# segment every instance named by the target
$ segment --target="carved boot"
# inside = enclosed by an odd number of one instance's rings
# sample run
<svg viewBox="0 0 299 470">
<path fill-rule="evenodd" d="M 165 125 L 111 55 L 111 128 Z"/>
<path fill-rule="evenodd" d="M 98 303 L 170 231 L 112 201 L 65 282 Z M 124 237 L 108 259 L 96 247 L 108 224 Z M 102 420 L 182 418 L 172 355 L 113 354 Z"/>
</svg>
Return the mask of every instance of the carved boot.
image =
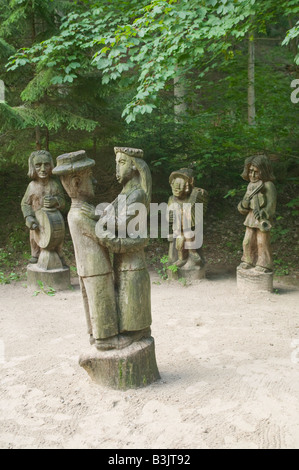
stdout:
<svg viewBox="0 0 299 470">
<path fill-rule="evenodd" d="M 255 271 L 263 273 L 268 273 L 272 272 L 272 270 L 268 268 L 256 265 L 258 266 L 255 267 Z"/>
<path fill-rule="evenodd" d="M 189 250 L 189 256 L 192 261 L 195 265 L 200 265 L 202 260 L 199 254 L 198 254 L 196 250 Z"/>
<path fill-rule="evenodd" d="M 237 267 L 244 269 L 249 269 L 253 268 L 253 265 L 250 264 L 245 262 L 241 262 L 239 266 Z"/>
<path fill-rule="evenodd" d="M 179 268 L 183 266 L 187 261 L 187 257 L 185 256 L 184 255 L 182 251 L 179 251 L 178 254 L 178 260 L 173 263 L 173 264 Z"/>
<path fill-rule="evenodd" d="M 115 335 L 115 336 L 103 339 L 96 339 L 94 345 L 95 343 L 95 346 L 98 350 L 103 351 L 114 349 L 119 349 L 119 340 L 118 335 Z"/>
</svg>

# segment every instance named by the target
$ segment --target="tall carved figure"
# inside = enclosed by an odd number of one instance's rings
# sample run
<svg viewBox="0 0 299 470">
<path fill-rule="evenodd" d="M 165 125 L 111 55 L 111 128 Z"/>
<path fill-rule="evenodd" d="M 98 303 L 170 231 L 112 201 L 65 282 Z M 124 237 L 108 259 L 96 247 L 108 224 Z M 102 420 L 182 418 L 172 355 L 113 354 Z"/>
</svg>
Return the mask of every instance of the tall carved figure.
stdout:
<svg viewBox="0 0 299 470">
<path fill-rule="evenodd" d="M 107 350 L 121 347 L 120 340 L 118 336 L 118 323 L 111 263 L 109 257 L 108 250 L 100 245 L 95 234 L 95 221 L 85 215 L 82 206 L 94 196 L 94 186 L 95 180 L 92 174 L 92 168 L 95 164 L 94 160 L 87 158 L 85 151 L 79 151 L 61 155 L 57 159 L 57 165 L 52 172 L 60 177 L 63 185 L 72 202 L 68 217 L 68 223 L 74 247 L 77 269 L 79 278 L 90 341 L 98 350 Z"/>
<path fill-rule="evenodd" d="M 261 290 L 272 290 L 273 276 L 273 262 L 270 241 L 270 232 L 275 214 L 277 197 L 275 187 L 273 181 L 274 177 L 269 159 L 264 155 L 256 155 L 248 157 L 245 161 L 244 168 L 241 176 L 247 181 L 249 181 L 245 195 L 238 205 L 238 209 L 241 214 L 246 216 L 244 223 L 246 229 L 243 241 L 243 252 L 242 261 L 237 270 L 240 285 L 243 286 L 243 281 L 249 279 L 250 284 L 255 286 Z"/>
<path fill-rule="evenodd" d="M 170 174 L 169 181 L 172 190 L 172 194 L 168 201 L 171 231 L 169 238 L 169 264 L 178 266 L 178 276 L 194 279 L 199 279 L 205 276 L 205 262 L 202 245 L 200 248 L 186 248 L 188 242 L 194 244 L 194 232 L 195 226 L 199 227 L 203 230 L 202 225 L 203 221 L 201 216 L 206 213 L 208 201 L 208 194 L 206 190 L 194 186 L 193 170 L 186 168 L 181 169 Z M 203 203 L 202 211 L 195 210 L 196 203 Z M 170 210 L 173 206 L 176 210 Z"/>
<path fill-rule="evenodd" d="M 121 147 L 115 147 L 116 161 L 116 178 L 123 187 L 119 195 L 106 210 L 105 215 L 97 222 L 96 231 L 100 244 L 108 248 L 110 252 L 114 254 L 114 260 L 113 264 L 119 319 L 119 329 L 121 333 L 135 341 L 150 336 L 151 314 L 151 290 L 150 279 L 145 260 L 144 249 L 149 239 L 142 237 L 131 238 L 129 231 L 130 223 L 135 217 L 138 203 L 145 209 L 145 218 L 149 209 L 151 198 L 151 177 L 149 169 L 143 158 L 143 150 Z M 114 223 L 110 223 L 109 217 L 113 217 Z M 113 233 L 108 227 L 113 226 Z"/>
<path fill-rule="evenodd" d="M 150 174 L 139 161 L 133 165 L 135 159 L 124 152 L 117 152 L 117 176 L 124 187 L 122 193 L 125 200 L 124 213 L 120 214 L 123 209 L 118 206 L 118 199 L 109 205 L 102 217 L 96 214 L 95 207 L 88 202 L 94 195 L 92 171 L 95 161 L 86 157 L 84 150 L 62 155 L 57 158 L 57 167 L 52 171 L 61 177 L 62 184 L 73 201 L 68 217 L 68 221 L 75 251 L 76 260 L 91 343 L 95 343 L 97 351 L 80 356 L 79 364 L 84 367 L 95 382 L 119 389 L 133 388 L 146 385 L 160 377 L 156 366 L 153 339 L 150 335 L 151 314 L 150 303 L 150 282 L 145 263 L 143 249 L 146 243 L 145 238 L 133 239 L 126 237 L 119 237 L 117 233 L 109 230 L 110 222 L 107 218 L 112 217 L 118 231 L 118 219 L 124 220 L 124 229 L 131 217 L 135 202 L 141 202 L 148 207 L 150 200 Z M 147 180 L 148 188 L 142 185 Z M 110 260 L 114 257 L 113 268 Z"/>
</svg>

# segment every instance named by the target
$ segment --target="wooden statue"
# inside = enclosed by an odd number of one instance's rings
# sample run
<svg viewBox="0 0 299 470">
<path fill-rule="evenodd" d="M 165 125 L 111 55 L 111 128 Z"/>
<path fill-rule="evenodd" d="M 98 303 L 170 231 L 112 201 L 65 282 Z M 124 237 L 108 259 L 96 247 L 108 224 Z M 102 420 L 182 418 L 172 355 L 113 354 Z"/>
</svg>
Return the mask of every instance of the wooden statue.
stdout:
<svg viewBox="0 0 299 470">
<path fill-rule="evenodd" d="M 91 344 L 95 344 L 97 351 L 81 356 L 79 362 L 96 382 L 116 388 L 124 389 L 144 386 L 159 378 L 154 349 L 154 341 L 151 335 L 150 281 L 144 258 L 144 248 L 148 239 L 142 238 L 119 237 L 118 233 L 109 231 L 110 223 L 103 223 L 102 217 L 96 214 L 95 208 L 89 201 L 94 196 L 92 170 L 95 162 L 87 157 L 84 150 L 62 155 L 57 158 L 57 166 L 52 173 L 59 175 L 63 185 L 72 200 L 72 205 L 68 215 L 68 222 L 74 245 L 77 267 L 84 303 Z M 121 217 L 125 229 L 131 219 L 135 203 L 142 203 L 145 208 L 149 208 L 151 192 L 151 178 L 149 170 L 142 158 L 143 152 L 137 149 L 115 148 L 117 177 L 123 188 L 121 194 L 125 200 L 125 212 L 120 216 L 119 198 L 115 200 L 103 215 L 107 220 L 107 212 L 113 215 L 113 224 L 119 229 L 118 222 Z M 110 260 L 113 256 L 113 269 Z"/>
<path fill-rule="evenodd" d="M 243 255 L 240 264 L 237 269 L 237 284 L 241 289 L 246 290 L 250 288 L 263 291 L 273 291 L 273 265 L 272 252 L 270 242 L 270 233 L 275 215 L 277 194 L 273 183 L 274 177 L 269 159 L 264 155 L 255 155 L 249 157 L 245 160 L 244 169 L 242 175 L 243 179 L 249 182 L 245 195 L 238 205 L 238 209 L 241 214 L 246 216 L 244 223 L 246 229 L 243 241 Z"/>
<path fill-rule="evenodd" d="M 28 175 L 32 180 L 29 184 L 21 203 L 21 207 L 25 220 L 27 226 L 30 230 L 31 259 L 28 261 L 32 264 L 37 263 L 42 248 L 36 240 L 40 241 L 43 236 L 39 233 L 40 223 L 37 219 L 40 218 L 40 220 L 46 218 L 45 211 L 41 211 L 42 208 L 46 210 L 52 210 L 52 214 L 56 212 L 54 216 L 61 221 L 61 216 L 54 210 L 63 210 L 65 206 L 65 200 L 61 183 L 52 176 L 53 162 L 52 155 L 47 151 L 42 150 L 31 153 L 29 160 L 29 168 Z M 53 243 L 51 248 L 56 250 L 62 261 L 65 265 L 62 253 L 63 237 L 60 241 L 54 248 Z M 49 216 L 49 223 L 51 227 L 51 216 Z M 47 237 L 51 233 L 47 230 Z M 62 228 L 63 221 L 60 224 Z M 45 242 L 41 241 L 42 245 Z"/>
<path fill-rule="evenodd" d="M 238 209 L 241 214 L 246 215 L 244 223 L 246 227 L 245 236 L 243 242 L 243 252 L 241 268 L 246 269 L 254 268 L 258 271 L 263 272 L 271 271 L 273 267 L 272 255 L 270 243 L 270 233 L 276 208 L 276 190 L 273 183 L 274 177 L 268 158 L 263 155 L 256 155 L 246 159 L 242 176 L 249 183 L 243 199 L 238 205 Z"/>
<path fill-rule="evenodd" d="M 194 179 L 192 169 L 183 168 L 179 170 L 172 172 L 169 179 L 173 195 L 169 198 L 168 203 L 169 209 L 176 206 L 180 212 L 170 210 L 170 217 L 171 233 L 169 237 L 169 264 L 178 266 L 180 272 L 179 275 L 197 279 L 204 277 L 204 271 L 205 261 L 202 247 L 196 249 L 186 248 L 186 242 L 193 242 L 193 232 L 196 225 L 203 224 L 195 210 L 195 203 L 203 203 L 203 215 L 207 211 L 208 195 L 207 191 L 201 188 L 194 187 Z M 186 208 L 187 203 L 191 206 L 191 210 L 188 215 Z M 176 221 L 179 220 L 179 225 Z"/>
<path fill-rule="evenodd" d="M 70 271 L 64 259 L 63 252 L 63 247 L 65 232 L 65 226 L 64 219 L 60 211 L 64 209 L 65 205 L 65 199 L 63 189 L 59 180 L 52 176 L 53 162 L 51 154 L 43 149 L 32 153 L 29 158 L 29 169 L 28 176 L 33 179 L 29 184 L 21 203 L 21 207 L 25 220 L 27 226 L 30 230 L 31 257 L 27 269 L 27 281 L 29 286 L 36 288 L 41 282 L 45 288 L 50 287 L 56 290 L 64 290 L 70 288 Z"/>
</svg>

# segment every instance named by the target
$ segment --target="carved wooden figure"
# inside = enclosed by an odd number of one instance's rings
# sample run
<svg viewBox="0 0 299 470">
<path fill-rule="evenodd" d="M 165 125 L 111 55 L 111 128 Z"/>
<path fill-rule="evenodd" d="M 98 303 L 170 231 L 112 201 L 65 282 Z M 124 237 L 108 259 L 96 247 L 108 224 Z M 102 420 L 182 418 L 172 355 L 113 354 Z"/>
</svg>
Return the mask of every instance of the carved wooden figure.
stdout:
<svg viewBox="0 0 299 470">
<path fill-rule="evenodd" d="M 52 287 L 56 289 L 67 289 L 70 285 L 70 278 L 69 269 L 66 265 L 63 255 L 63 246 L 65 231 L 65 226 L 63 217 L 60 211 L 64 209 L 65 205 L 65 200 L 62 186 L 58 180 L 52 176 L 53 162 L 52 156 L 48 151 L 40 150 L 32 153 L 29 158 L 29 169 L 28 176 L 33 179 L 29 184 L 21 203 L 21 207 L 25 220 L 26 225 L 30 230 L 30 236 L 31 256 L 27 270 L 29 284 L 36 285 L 38 280 L 44 284 Z"/>
<path fill-rule="evenodd" d="M 151 189 L 151 177 L 147 166 L 142 159 L 141 151 L 136 149 L 116 148 L 116 159 L 117 177 L 123 186 L 122 196 L 125 200 L 125 213 L 120 215 L 123 208 L 118 205 L 119 198 L 113 202 L 102 216 L 97 214 L 90 200 L 94 195 L 92 171 L 95 161 L 86 157 L 84 150 L 62 155 L 57 158 L 57 166 L 52 172 L 60 176 L 62 183 L 73 202 L 68 217 L 69 226 L 74 245 L 77 267 L 83 298 L 90 340 L 96 347 L 95 351 L 80 356 L 79 363 L 97 383 L 118 389 L 134 388 L 146 385 L 158 379 L 159 375 L 155 358 L 154 341 L 151 335 L 150 279 L 146 268 L 143 249 L 147 242 L 145 238 L 133 239 L 128 236 L 120 237 L 114 232 L 109 232 L 110 225 L 107 221 L 107 213 L 113 215 L 115 225 L 118 232 L 118 221 L 122 219 L 125 230 L 131 218 L 135 202 L 141 202 L 149 208 Z M 113 268 L 110 260 L 112 256 L 114 260 Z"/>
<path fill-rule="evenodd" d="M 30 231 L 31 258 L 29 262 L 33 264 L 38 262 L 38 258 L 40 254 L 41 248 L 36 241 L 36 234 L 40 225 L 36 216 L 37 212 L 41 209 L 54 209 L 63 210 L 65 206 L 65 200 L 62 188 L 58 180 L 52 177 L 53 161 L 51 154 L 43 150 L 32 152 L 29 158 L 29 168 L 28 175 L 32 180 L 29 184 L 21 203 L 21 208 L 26 224 Z M 62 253 L 62 242 L 55 247 L 61 258 L 63 258 Z"/>
<path fill-rule="evenodd" d="M 270 233 L 276 208 L 276 190 L 273 181 L 274 177 L 269 159 L 264 155 L 256 155 L 248 157 L 245 161 L 244 168 L 242 175 L 243 179 L 249 182 L 245 195 L 238 205 L 238 209 L 241 214 L 246 216 L 244 223 L 246 229 L 243 241 L 243 255 L 239 266 L 237 272 L 239 283 L 242 286 L 244 280 L 248 279 L 251 285 L 255 285 L 262 290 L 272 290 L 273 274 L 273 263 L 271 246 L 270 241 Z"/>
<path fill-rule="evenodd" d="M 193 279 L 199 279 L 205 276 L 205 261 L 202 247 L 198 248 L 190 248 L 186 247 L 188 242 L 194 242 L 194 232 L 195 226 L 199 227 L 203 220 L 198 216 L 206 213 L 208 201 L 208 195 L 207 191 L 201 188 L 194 187 L 194 179 L 192 169 L 183 168 L 179 170 L 172 172 L 169 179 L 173 195 L 169 198 L 168 203 L 169 209 L 173 207 L 177 210 L 170 210 L 170 218 L 171 232 L 169 238 L 169 264 L 177 266 L 179 272 L 174 277 L 185 277 Z M 196 203 L 203 203 L 202 212 L 196 211 L 195 208 Z M 189 205 L 190 211 L 185 208 Z"/>
</svg>

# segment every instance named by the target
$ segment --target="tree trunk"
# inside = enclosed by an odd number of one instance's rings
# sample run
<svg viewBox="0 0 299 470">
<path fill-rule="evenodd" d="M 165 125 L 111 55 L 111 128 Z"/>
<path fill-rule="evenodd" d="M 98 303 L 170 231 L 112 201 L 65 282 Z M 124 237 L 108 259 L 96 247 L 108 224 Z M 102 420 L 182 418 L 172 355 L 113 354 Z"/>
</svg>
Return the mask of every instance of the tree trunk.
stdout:
<svg viewBox="0 0 299 470">
<path fill-rule="evenodd" d="M 80 355 L 79 361 L 79 365 L 85 369 L 92 380 L 100 385 L 117 390 L 124 390 L 144 387 L 160 379 L 160 375 L 158 369 L 156 361 L 154 339 L 150 337 L 133 343 L 129 346 L 123 349 L 106 351 L 98 351 L 94 349 L 87 353 Z"/>
<path fill-rule="evenodd" d="M 46 128 L 46 139 L 45 146 L 45 150 L 49 151 L 49 137 L 50 139 L 49 134 L 49 130 L 50 129 Z"/>
<path fill-rule="evenodd" d="M 184 78 L 182 75 L 174 78 L 174 101 L 175 99 L 174 108 L 174 114 L 175 122 L 178 123 L 182 122 L 183 118 L 187 111 L 187 105 L 185 101 L 186 90 L 185 89 L 184 82 Z"/>
<path fill-rule="evenodd" d="M 255 77 L 255 49 L 254 38 L 253 34 L 249 34 L 248 51 L 248 125 L 255 125 L 255 118 L 256 114 L 255 107 L 255 87 L 254 83 Z"/>
<path fill-rule="evenodd" d="M 36 143 L 36 150 L 41 150 L 41 133 L 39 125 L 38 127 L 37 125 L 35 129 Z"/>
<path fill-rule="evenodd" d="M 298 46 L 298 37 L 291 40 L 290 41 L 288 47 L 289 45 L 289 50 L 294 54 L 296 55 Z M 288 21 L 290 30 L 291 29 L 293 28 L 293 23 L 291 18 L 289 14 L 288 16 Z"/>
<path fill-rule="evenodd" d="M 34 42 L 36 38 L 36 32 L 35 15 L 34 10 L 33 1 L 31 1 L 31 10 L 32 14 L 31 19 L 31 27 L 32 41 L 34 44 Z"/>
</svg>

